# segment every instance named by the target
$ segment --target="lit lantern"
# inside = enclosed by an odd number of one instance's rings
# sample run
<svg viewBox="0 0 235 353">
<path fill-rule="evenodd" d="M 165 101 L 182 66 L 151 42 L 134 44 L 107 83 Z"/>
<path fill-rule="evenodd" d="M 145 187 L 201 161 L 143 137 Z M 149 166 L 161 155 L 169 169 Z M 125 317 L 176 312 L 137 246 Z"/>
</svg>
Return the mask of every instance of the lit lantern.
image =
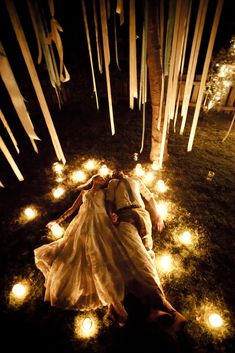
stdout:
<svg viewBox="0 0 235 353">
<path fill-rule="evenodd" d="M 27 286 L 21 283 L 19 283 L 15 284 L 12 288 L 12 293 L 16 299 L 18 299 L 23 300 L 26 296 L 28 292 L 28 290 Z"/>
<path fill-rule="evenodd" d="M 147 172 L 145 175 L 145 180 L 147 183 L 151 183 L 154 179 L 154 175 L 153 172 Z"/>
<path fill-rule="evenodd" d="M 65 179 L 63 177 L 59 176 L 60 177 L 56 178 L 56 182 L 60 183 Z"/>
<path fill-rule="evenodd" d="M 163 193 L 167 190 L 167 186 L 165 184 L 163 180 L 158 180 L 156 186 L 157 190 L 162 193 Z"/>
<path fill-rule="evenodd" d="M 80 171 L 75 171 L 72 175 L 71 177 L 74 182 L 81 182 L 85 181 L 86 177 L 86 175 L 83 171 L 79 170 Z"/>
<path fill-rule="evenodd" d="M 92 323 L 93 323 L 91 318 L 87 317 L 83 320 L 82 327 L 85 333 L 87 333 L 91 331 L 92 327 Z"/>
<path fill-rule="evenodd" d="M 57 174 L 61 174 L 64 167 L 61 163 L 55 162 L 53 165 L 53 169 Z"/>
<path fill-rule="evenodd" d="M 137 165 L 136 163 L 135 171 L 135 175 L 139 176 L 143 176 L 145 173 L 143 169 L 141 164 L 139 162 Z"/>
<path fill-rule="evenodd" d="M 94 170 L 96 166 L 97 163 L 93 160 L 91 159 L 87 161 L 84 165 L 85 169 L 90 170 Z"/>
<path fill-rule="evenodd" d="M 172 257 L 169 255 L 164 255 L 160 258 L 159 263 L 159 265 L 160 267 L 163 272 L 171 272 L 173 270 Z"/>
<path fill-rule="evenodd" d="M 63 195 L 65 191 L 64 188 L 60 187 L 56 188 L 53 192 L 53 194 L 54 198 L 59 198 Z"/>
<path fill-rule="evenodd" d="M 163 218 L 161 219 L 166 219 L 167 215 L 167 208 L 166 204 L 162 203 L 160 203 L 156 206 L 157 208 L 157 210 L 158 214 Z"/>
<path fill-rule="evenodd" d="M 183 232 L 180 236 L 179 239 L 182 243 L 186 245 L 190 245 L 192 242 L 192 237 L 190 232 L 188 231 Z"/>
<path fill-rule="evenodd" d="M 78 316 L 75 317 L 74 326 L 74 331 L 77 338 L 84 338 L 84 339 L 96 336 L 96 335 L 98 332 L 98 318 L 93 315 L 88 316 L 90 317 L 86 317 L 78 315 Z"/>
<path fill-rule="evenodd" d="M 152 170 L 156 171 L 160 169 L 159 163 L 157 161 L 153 161 L 153 162 L 151 166 Z"/>
<path fill-rule="evenodd" d="M 27 207 L 24 211 L 25 216 L 29 219 L 32 219 L 36 217 L 36 211 L 30 207 Z"/>
<path fill-rule="evenodd" d="M 107 166 L 106 165 L 102 165 L 100 169 L 99 170 L 99 174 L 104 177 L 105 175 L 106 177 L 109 173 L 109 170 Z"/>
<path fill-rule="evenodd" d="M 58 239 L 62 237 L 64 232 L 64 229 L 60 226 L 61 225 L 55 224 L 51 227 L 52 236 L 53 234 L 54 238 Z"/>
<path fill-rule="evenodd" d="M 210 313 L 208 320 L 211 326 L 215 328 L 218 328 L 222 326 L 223 325 L 223 321 L 222 317 L 218 314 L 216 313 L 212 313 L 211 315 Z"/>
</svg>

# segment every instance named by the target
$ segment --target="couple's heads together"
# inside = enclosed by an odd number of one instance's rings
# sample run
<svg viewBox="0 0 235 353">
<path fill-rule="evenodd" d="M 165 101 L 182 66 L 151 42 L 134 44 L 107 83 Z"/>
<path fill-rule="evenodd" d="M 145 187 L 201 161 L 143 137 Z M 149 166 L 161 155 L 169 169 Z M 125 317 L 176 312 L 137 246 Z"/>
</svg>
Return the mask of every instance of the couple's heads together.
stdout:
<svg viewBox="0 0 235 353">
<path fill-rule="evenodd" d="M 120 179 L 126 176 L 127 176 L 122 169 L 118 168 L 115 168 L 110 174 L 106 176 L 101 176 L 103 175 L 97 174 L 93 175 L 85 184 L 78 186 L 77 190 L 87 190 L 91 188 L 94 185 L 99 188 L 103 188 L 107 187 L 110 180 L 113 179 Z"/>
</svg>

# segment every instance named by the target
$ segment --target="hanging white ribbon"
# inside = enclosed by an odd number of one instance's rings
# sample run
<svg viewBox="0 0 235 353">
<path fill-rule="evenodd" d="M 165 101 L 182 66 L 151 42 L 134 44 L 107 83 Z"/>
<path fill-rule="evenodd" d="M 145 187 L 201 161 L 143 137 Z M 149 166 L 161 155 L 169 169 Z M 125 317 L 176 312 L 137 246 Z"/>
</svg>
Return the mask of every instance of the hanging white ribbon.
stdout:
<svg viewBox="0 0 235 353">
<path fill-rule="evenodd" d="M 186 30 L 184 34 L 184 39 L 181 64 L 179 79 L 178 87 L 177 92 L 177 99 L 175 111 L 174 120 L 174 133 L 176 130 L 176 125 L 177 121 L 178 113 L 180 98 L 181 91 L 182 85 L 182 81 L 184 69 L 184 64 L 186 52 L 188 35 L 189 29 L 190 20 L 191 14 L 192 4 L 192 0 L 189 0 L 189 1 L 186 11 L 187 12 L 186 17 Z"/>
<path fill-rule="evenodd" d="M 116 63 L 119 70 L 120 72 L 121 70 L 119 63 L 118 50 L 117 35 L 116 20 L 116 13 L 114 9 L 114 15 L 113 13 L 114 19 L 114 33 L 115 39 L 114 37 L 115 43 L 115 51 Z"/>
<path fill-rule="evenodd" d="M 57 67 L 55 60 L 52 46 L 48 44 L 47 39 L 47 35 L 44 28 L 43 23 L 37 3 L 38 2 L 32 2 L 29 0 L 27 0 L 27 3 L 34 30 L 38 45 L 39 52 L 38 63 L 40 65 L 42 57 L 41 54 L 42 49 L 47 68 L 51 84 L 54 89 L 58 100 L 59 108 L 61 108 L 62 102 L 61 96 L 60 96 L 59 92 L 61 88 L 61 83 L 58 72 Z"/>
<path fill-rule="evenodd" d="M 114 135 L 115 133 L 115 129 L 113 113 L 112 98 L 111 88 L 110 77 L 109 69 L 110 57 L 109 46 L 108 33 L 107 18 L 106 13 L 105 2 L 104 0 L 100 0 L 100 10 L 101 24 L 102 30 L 103 48 L 104 56 L 105 68 L 106 80 L 108 97 L 109 109 L 110 120 L 111 130 L 111 134 Z"/>
<path fill-rule="evenodd" d="M 20 153 L 17 142 L 7 122 L 3 113 L 2 112 L 1 108 L 0 111 L 0 118 L 9 135 L 16 150 L 19 155 L 19 151 Z"/>
<path fill-rule="evenodd" d="M 204 65 L 198 95 L 193 120 L 191 129 L 188 144 L 187 151 L 191 151 L 195 135 L 198 119 L 201 107 L 204 94 L 205 86 L 209 67 L 213 50 L 213 48 L 217 31 L 220 17 L 223 5 L 223 0 L 218 0 L 215 14 L 209 41 Z"/>
<path fill-rule="evenodd" d="M 0 187 L 4 188 L 5 187 L 3 183 L 0 181 Z"/>
<path fill-rule="evenodd" d="M 116 14 L 117 12 L 120 16 L 120 26 L 124 24 L 124 11 L 123 0 L 117 0 L 116 7 Z"/>
<path fill-rule="evenodd" d="M 96 0 L 93 0 L 93 13 L 95 29 L 96 43 L 97 54 L 98 62 L 99 71 L 102 75 L 103 72 L 102 63 L 102 52 L 101 48 L 100 39 L 98 28 L 97 10 L 96 9 Z"/>
<path fill-rule="evenodd" d="M 92 74 L 93 86 L 93 90 L 95 94 L 96 100 L 97 110 L 99 110 L 99 105 L 97 92 L 95 76 L 93 62 L 91 46 L 90 40 L 89 29 L 88 25 L 86 9 L 85 5 L 84 0 L 82 0 L 82 6 L 83 16 L 85 28 L 87 42 L 89 55 L 91 70 Z"/>
<path fill-rule="evenodd" d="M 35 91 L 46 123 L 48 128 L 53 145 L 58 159 L 62 161 L 65 165 L 66 162 L 54 125 L 45 99 L 35 67 L 33 61 L 26 39 L 18 16 L 15 8 L 13 0 L 5 0 L 6 6 L 20 47 L 23 56 Z"/>
<path fill-rule="evenodd" d="M 144 17 L 142 35 L 142 42 L 141 63 L 141 71 L 140 78 L 139 99 L 139 110 L 142 102 L 143 107 L 142 116 L 142 133 L 141 142 L 140 153 L 142 153 L 144 145 L 145 128 L 146 118 L 146 113 L 147 91 L 147 42 L 148 20 L 148 3 L 146 0 L 144 8 Z"/>
<path fill-rule="evenodd" d="M 35 131 L 29 115 L 22 96 L 12 71 L 4 49 L 0 41 L 0 50 L 3 55 L 0 56 L 0 73 L 3 81 L 8 92 L 13 105 L 17 113 L 23 127 L 28 136 L 29 137 L 35 151 L 38 153 L 38 150 L 34 140 L 40 140 L 40 138 L 36 135 Z"/>
<path fill-rule="evenodd" d="M 137 73 L 136 52 L 136 25 L 135 4 L 135 0 L 130 0 L 129 7 L 129 106 L 132 110 L 134 107 L 134 98 L 138 98 L 137 85 Z"/>
<path fill-rule="evenodd" d="M 190 99 L 194 81 L 197 63 L 201 42 L 205 21 L 208 5 L 208 0 L 201 0 L 199 5 L 194 34 L 191 51 L 189 61 L 184 91 L 184 94 L 181 111 L 182 120 L 181 124 L 180 133 L 182 135 L 184 131 Z"/>
<path fill-rule="evenodd" d="M 24 178 L 16 164 L 9 151 L 3 140 L 0 135 L 0 148 L 4 154 L 8 162 L 13 170 L 15 174 L 19 180 L 20 181 L 24 180 Z"/>
</svg>

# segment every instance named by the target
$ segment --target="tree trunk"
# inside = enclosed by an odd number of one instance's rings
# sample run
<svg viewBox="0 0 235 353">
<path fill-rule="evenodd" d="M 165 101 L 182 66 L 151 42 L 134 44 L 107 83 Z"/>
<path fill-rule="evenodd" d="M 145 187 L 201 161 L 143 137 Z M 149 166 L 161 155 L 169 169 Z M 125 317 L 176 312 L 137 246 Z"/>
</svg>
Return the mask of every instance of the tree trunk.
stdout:
<svg viewBox="0 0 235 353">
<path fill-rule="evenodd" d="M 150 93 L 152 113 L 152 122 L 151 145 L 150 160 L 159 162 L 161 143 L 162 139 L 162 135 L 164 112 L 164 106 L 162 112 L 162 119 L 160 126 L 160 131 L 157 127 L 158 123 L 158 119 L 160 119 L 160 102 L 162 86 L 162 70 L 163 72 L 161 56 L 162 58 L 162 49 L 160 43 L 160 34 L 159 30 L 160 26 L 159 21 L 159 0 L 149 0 L 148 3 L 149 4 L 148 11 L 148 27 L 147 50 L 147 62 L 149 78 L 150 88 Z M 164 156 L 163 161 L 166 161 L 168 157 L 167 148 L 168 139 L 166 137 L 166 142 L 164 152 Z"/>
</svg>

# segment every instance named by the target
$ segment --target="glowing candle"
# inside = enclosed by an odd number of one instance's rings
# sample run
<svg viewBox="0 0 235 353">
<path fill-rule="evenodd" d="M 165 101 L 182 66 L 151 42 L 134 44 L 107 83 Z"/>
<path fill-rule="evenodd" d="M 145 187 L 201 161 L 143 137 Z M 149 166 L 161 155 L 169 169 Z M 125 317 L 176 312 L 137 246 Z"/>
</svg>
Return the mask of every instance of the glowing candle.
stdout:
<svg viewBox="0 0 235 353">
<path fill-rule="evenodd" d="M 83 321 L 82 326 L 84 331 L 87 333 L 91 330 L 92 326 L 92 319 L 88 317 L 86 317 Z"/>
<path fill-rule="evenodd" d="M 24 212 L 24 213 L 28 219 L 33 219 L 36 215 L 36 211 L 33 209 L 29 207 L 25 209 Z"/>
<path fill-rule="evenodd" d="M 53 192 L 53 196 L 56 198 L 59 198 L 63 195 L 65 191 L 64 188 L 60 187 L 56 188 Z"/>
<path fill-rule="evenodd" d="M 18 283 L 14 285 L 12 289 L 12 292 L 15 297 L 19 299 L 23 299 L 26 296 L 27 292 L 27 287 L 21 283 Z"/>
<path fill-rule="evenodd" d="M 215 327 L 216 328 L 221 327 L 223 324 L 223 320 L 220 315 L 216 313 L 211 313 L 213 314 L 210 314 L 208 319 L 211 326 Z"/>
</svg>

